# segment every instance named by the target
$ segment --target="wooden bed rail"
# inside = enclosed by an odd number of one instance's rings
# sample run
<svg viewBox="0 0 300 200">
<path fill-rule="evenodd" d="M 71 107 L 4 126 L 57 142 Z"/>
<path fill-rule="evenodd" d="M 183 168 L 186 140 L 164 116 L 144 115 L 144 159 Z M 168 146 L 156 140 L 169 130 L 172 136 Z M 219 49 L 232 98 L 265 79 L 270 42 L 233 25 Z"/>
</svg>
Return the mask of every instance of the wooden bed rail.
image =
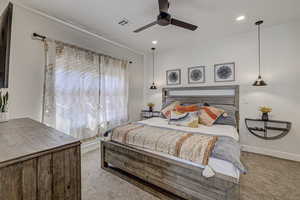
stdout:
<svg viewBox="0 0 300 200">
<path fill-rule="evenodd" d="M 198 167 L 194 166 L 175 160 L 137 149 L 113 142 L 101 141 L 101 167 L 105 170 L 110 172 L 116 175 L 150 193 L 162 199 L 174 199 L 197 200 L 239 200 L 239 188 L 238 179 L 220 174 L 216 174 L 214 177 L 208 178 L 203 177 L 202 174 L 203 169 Z"/>
</svg>

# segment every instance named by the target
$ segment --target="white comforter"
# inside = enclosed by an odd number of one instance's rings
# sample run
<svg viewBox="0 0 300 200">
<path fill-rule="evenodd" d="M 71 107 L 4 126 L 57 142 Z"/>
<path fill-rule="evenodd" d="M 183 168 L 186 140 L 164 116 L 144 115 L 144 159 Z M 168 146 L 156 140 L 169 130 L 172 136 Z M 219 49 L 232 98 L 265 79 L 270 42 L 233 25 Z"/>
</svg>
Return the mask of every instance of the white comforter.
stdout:
<svg viewBox="0 0 300 200">
<path fill-rule="evenodd" d="M 239 136 L 237 130 L 233 126 L 225 125 L 214 125 L 210 127 L 204 126 L 202 126 L 202 125 L 197 128 L 192 128 L 180 126 L 173 125 L 169 125 L 167 119 L 160 118 L 158 117 L 154 117 L 156 118 L 151 118 L 147 120 L 140 121 L 137 123 L 141 123 L 146 125 L 172 129 L 201 134 L 205 134 L 231 137 L 238 141 L 239 140 Z M 239 179 L 240 173 L 238 169 L 231 163 L 230 162 L 210 157 L 208 166 L 215 172 L 219 173 Z M 165 155 L 164 153 L 164 156 L 171 157 L 174 159 L 179 160 L 186 163 L 203 168 L 207 167 L 202 165 L 201 165 L 188 161 L 184 160 L 171 156 Z M 161 153 L 153 152 L 154 153 L 160 154 Z"/>
<path fill-rule="evenodd" d="M 168 124 L 168 120 L 159 117 L 155 117 L 147 120 L 139 121 L 139 123 L 140 123 L 151 126 L 155 126 L 164 128 L 168 128 L 178 130 L 194 133 L 199 133 L 213 135 L 220 136 L 224 136 L 231 137 L 236 140 L 239 141 L 239 136 L 237 130 L 233 126 L 227 125 L 214 125 L 210 127 L 202 125 L 201 125 L 197 128 L 193 128 L 181 126 L 171 125 Z"/>
</svg>

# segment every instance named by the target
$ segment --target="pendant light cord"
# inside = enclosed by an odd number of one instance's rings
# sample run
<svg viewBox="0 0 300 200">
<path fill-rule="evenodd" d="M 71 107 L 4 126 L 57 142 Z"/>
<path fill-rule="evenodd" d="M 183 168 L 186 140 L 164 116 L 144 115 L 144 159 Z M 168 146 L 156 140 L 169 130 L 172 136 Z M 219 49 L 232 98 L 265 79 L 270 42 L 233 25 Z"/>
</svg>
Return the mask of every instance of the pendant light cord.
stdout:
<svg viewBox="0 0 300 200">
<path fill-rule="evenodd" d="M 255 82 L 254 81 L 253 86 L 265 86 L 268 84 L 262 79 L 261 74 L 261 32 L 260 25 L 263 24 L 263 20 L 261 20 L 256 22 L 255 21 L 255 25 L 259 26 L 258 27 L 258 59 L 259 71 L 259 75 Z"/>
<path fill-rule="evenodd" d="M 155 59 L 155 48 L 152 48 L 153 52 L 153 84 L 154 82 L 154 69 L 155 63 L 154 65 Z"/>
<path fill-rule="evenodd" d="M 260 30 L 260 23 L 258 26 L 258 55 L 259 69 L 259 76 L 261 76 L 261 45 Z"/>
</svg>

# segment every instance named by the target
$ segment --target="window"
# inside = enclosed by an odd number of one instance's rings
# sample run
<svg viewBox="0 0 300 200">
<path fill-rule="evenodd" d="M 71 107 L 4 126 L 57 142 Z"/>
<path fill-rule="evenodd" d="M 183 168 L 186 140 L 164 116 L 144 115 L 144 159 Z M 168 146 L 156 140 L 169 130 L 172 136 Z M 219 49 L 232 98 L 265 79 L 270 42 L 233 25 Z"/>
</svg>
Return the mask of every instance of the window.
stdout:
<svg viewBox="0 0 300 200">
<path fill-rule="evenodd" d="M 81 139 L 90 138 L 96 136 L 99 132 L 99 127 L 106 130 L 107 126 L 118 125 L 128 120 L 128 98 L 127 63 L 128 62 L 106 56 L 101 55 L 72 46 L 56 42 L 49 50 L 49 61 L 55 63 L 47 65 L 46 78 L 46 84 L 44 110 L 44 122 L 49 125 L 61 131 Z M 55 53 L 51 57 L 51 48 L 55 48 Z"/>
</svg>

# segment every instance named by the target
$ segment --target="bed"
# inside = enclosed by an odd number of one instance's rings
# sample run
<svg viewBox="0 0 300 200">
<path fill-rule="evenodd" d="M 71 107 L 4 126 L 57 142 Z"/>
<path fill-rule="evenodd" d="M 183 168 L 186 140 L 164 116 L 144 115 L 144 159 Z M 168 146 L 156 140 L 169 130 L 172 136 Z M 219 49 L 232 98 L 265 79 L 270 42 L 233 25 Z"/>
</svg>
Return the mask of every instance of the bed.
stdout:
<svg viewBox="0 0 300 200">
<path fill-rule="evenodd" d="M 189 161 L 146 149 L 134 146 L 122 144 L 113 140 L 105 141 L 101 141 L 101 167 L 105 170 L 110 172 L 145 190 L 162 199 L 210 200 L 235 200 L 239 199 L 239 179 L 240 173 L 238 169 L 229 162 L 220 159 L 210 158 L 208 165 L 213 169 L 214 175 L 210 177 L 203 176 L 207 167 Z M 196 87 L 164 88 L 162 92 L 163 103 L 177 101 L 188 103 L 207 103 L 211 105 L 216 105 L 233 106 L 236 108 L 235 113 L 237 121 L 236 127 L 232 127 L 227 125 L 217 125 L 210 128 L 200 126 L 199 131 L 214 135 L 223 134 L 238 140 L 239 114 L 239 86 L 218 86 Z M 177 127 L 170 127 L 165 119 L 157 118 L 153 118 L 148 120 L 140 121 L 139 124 L 150 126 L 157 128 L 179 128 Z"/>
</svg>

